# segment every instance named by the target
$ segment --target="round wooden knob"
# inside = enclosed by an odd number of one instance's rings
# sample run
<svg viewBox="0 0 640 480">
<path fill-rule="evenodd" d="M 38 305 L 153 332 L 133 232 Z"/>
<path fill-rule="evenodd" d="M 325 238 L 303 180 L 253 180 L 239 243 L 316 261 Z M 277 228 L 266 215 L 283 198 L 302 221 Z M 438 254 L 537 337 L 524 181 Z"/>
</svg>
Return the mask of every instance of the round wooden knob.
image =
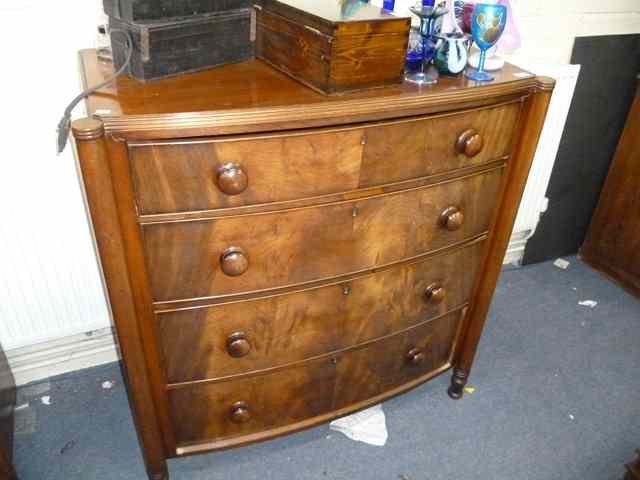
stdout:
<svg viewBox="0 0 640 480">
<path fill-rule="evenodd" d="M 236 332 L 228 337 L 226 345 L 228 354 L 234 358 L 238 358 L 246 356 L 251 350 L 251 345 L 246 336 L 245 332 Z"/>
<path fill-rule="evenodd" d="M 428 302 L 435 304 L 439 304 L 445 299 L 446 295 L 446 291 L 444 287 L 439 283 L 433 283 L 426 288 L 425 293 L 425 297 Z"/>
<path fill-rule="evenodd" d="M 251 414 L 248 406 L 246 402 L 237 402 L 231 407 L 230 414 L 230 418 L 232 422 L 240 424 L 241 423 L 245 423 L 251 419 Z"/>
<path fill-rule="evenodd" d="M 236 195 L 245 191 L 248 185 L 248 177 L 245 171 L 241 167 L 241 166 L 235 163 L 227 163 L 220 167 L 217 172 L 217 184 L 219 189 L 224 193 L 228 195 Z"/>
<path fill-rule="evenodd" d="M 473 157 L 480 153 L 482 150 L 484 142 L 483 138 L 477 130 L 473 129 L 469 129 L 460 134 L 455 145 L 456 150 L 459 154 L 463 154 L 468 157 Z"/>
<path fill-rule="evenodd" d="M 238 247 L 230 247 L 221 254 L 220 261 L 222 270 L 226 275 L 234 277 L 241 275 L 247 271 L 249 264 L 248 258 L 243 249 Z"/>
<path fill-rule="evenodd" d="M 440 217 L 440 221 L 443 227 L 450 231 L 454 231 L 460 229 L 464 222 L 464 216 L 458 207 L 451 206 L 443 211 Z"/>
<path fill-rule="evenodd" d="M 407 353 L 406 358 L 409 364 L 414 365 L 419 365 L 425 360 L 426 356 L 424 352 L 420 349 L 418 348 L 414 348 Z"/>
</svg>

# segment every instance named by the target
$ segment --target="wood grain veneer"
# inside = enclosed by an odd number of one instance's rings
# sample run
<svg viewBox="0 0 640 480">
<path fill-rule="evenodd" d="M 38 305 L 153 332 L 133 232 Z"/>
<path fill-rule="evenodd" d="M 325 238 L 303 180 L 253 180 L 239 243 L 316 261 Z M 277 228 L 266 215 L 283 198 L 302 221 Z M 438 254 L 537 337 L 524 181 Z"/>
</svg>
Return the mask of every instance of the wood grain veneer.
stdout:
<svg viewBox="0 0 640 480">
<path fill-rule="evenodd" d="M 347 282 L 266 298 L 211 307 L 181 310 L 159 314 L 161 344 L 169 382 L 176 383 L 212 379 L 279 367 L 391 334 L 464 305 L 469 299 L 473 280 L 481 258 L 482 242 L 401 267 L 359 277 Z M 235 334 L 241 334 L 247 349 L 240 357 L 234 356 L 228 342 Z M 439 288 L 439 296 L 434 297 L 433 290 Z M 184 351 L 190 351 L 189 358 L 184 357 Z"/>
<path fill-rule="evenodd" d="M 496 107 L 479 109 L 459 114 L 386 122 L 377 125 L 290 133 L 193 141 L 135 145 L 131 147 L 132 168 L 137 193 L 139 210 L 143 215 L 246 206 L 344 192 L 443 173 L 465 167 L 479 166 L 493 160 L 503 159 L 509 155 L 521 104 L 517 102 Z M 247 178 L 245 188 L 230 194 L 225 191 L 219 179 L 220 171 L 234 163 Z M 485 145 L 472 156 L 455 150 L 462 133 L 474 131 Z"/>
<path fill-rule="evenodd" d="M 88 98 L 89 118 L 73 123 L 81 171 L 122 354 L 134 416 L 150 479 L 167 479 L 166 458 L 238 446 L 296 431 L 349 413 L 401 393 L 453 367 L 450 396 L 460 398 L 470 370 L 554 85 L 507 64 L 491 84 L 477 84 L 460 78 L 444 78 L 430 89 L 404 84 L 370 91 L 327 97 L 306 88 L 258 60 L 149 84 L 138 84 L 125 77 Z M 112 72 L 112 65 L 98 62 L 94 51 L 81 53 L 84 81 L 93 84 Z"/>
<path fill-rule="evenodd" d="M 488 230 L 501 184 L 501 167 L 488 172 L 441 184 L 352 202 L 343 202 L 320 207 L 302 208 L 274 213 L 222 218 L 217 220 L 144 225 L 143 234 L 153 296 L 155 302 L 166 302 L 183 299 L 239 294 L 304 283 L 397 262 L 455 243 L 481 235 Z M 248 265 L 236 276 L 226 275 L 221 257 L 231 247 L 240 247 Z M 465 215 L 460 227 L 450 230 L 443 225 L 441 215 L 451 207 L 459 209 Z"/>
<path fill-rule="evenodd" d="M 350 351 L 311 361 L 302 365 L 268 375 L 261 375 L 217 384 L 191 386 L 169 391 L 173 419 L 179 445 L 202 441 L 215 440 L 221 442 L 258 432 L 269 435 L 269 430 L 303 421 L 370 399 L 401 386 L 415 378 L 432 373 L 448 363 L 460 322 L 460 310 L 424 323 L 371 344 L 367 344 Z M 238 402 L 245 402 L 249 411 L 249 419 L 237 423 L 232 417 L 233 406 Z M 417 348 L 423 355 L 416 363 L 409 354 Z"/>
</svg>

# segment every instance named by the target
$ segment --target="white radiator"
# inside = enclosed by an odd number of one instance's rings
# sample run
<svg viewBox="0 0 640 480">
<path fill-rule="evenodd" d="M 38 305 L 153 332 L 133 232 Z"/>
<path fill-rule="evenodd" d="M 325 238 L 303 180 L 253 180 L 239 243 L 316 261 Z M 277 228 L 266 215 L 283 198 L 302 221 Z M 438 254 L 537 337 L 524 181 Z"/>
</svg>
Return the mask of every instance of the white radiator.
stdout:
<svg viewBox="0 0 640 480">
<path fill-rule="evenodd" d="M 83 366 L 88 363 L 78 363 L 78 351 L 86 351 L 84 340 L 96 341 L 85 332 L 106 331 L 113 352 L 109 315 L 99 276 L 89 229 L 76 176 L 72 150 L 68 149 L 64 157 L 40 162 L 5 163 L 3 167 L 8 179 L 22 179 L 3 184 L 0 205 L 0 308 L 0 340 L 14 369 L 17 382 L 22 383 Z M 59 342 L 61 338 L 66 339 L 67 349 Z M 19 199 L 19 209 L 10 199 Z M 85 360 L 94 365 L 94 359 L 89 356 Z M 52 141 L 48 147 L 53 151 L 54 145 Z M 68 338 L 75 338 L 74 342 L 69 343 Z"/>
<path fill-rule="evenodd" d="M 24 26 L 28 20 L 33 31 L 37 31 L 39 40 L 21 43 L 20 48 L 3 48 L 3 63 L 15 66 L 16 74 L 3 76 L 3 111 L 2 128 L 3 156 L 0 178 L 0 340 L 15 371 L 17 382 L 23 383 L 67 370 L 97 363 L 105 359 L 105 352 L 115 359 L 110 320 L 100 280 L 76 172 L 73 152 L 70 147 L 58 158 L 55 154 L 55 128 L 65 106 L 79 91 L 77 50 L 92 45 L 96 36 L 95 24 L 101 9 L 99 1 L 69 0 L 67 12 L 62 17 L 55 1 L 27 0 L 20 2 L 0 2 L 0 43 L 12 46 L 24 33 Z"/>
<path fill-rule="evenodd" d="M 514 228 L 511 240 L 504 263 L 512 263 L 519 264 L 523 257 L 525 248 L 527 242 L 535 232 L 540 219 L 540 215 L 546 210 L 548 201 L 546 193 L 572 100 L 580 70 L 580 65 L 549 65 L 529 64 L 518 62 L 520 67 L 540 75 L 552 77 L 557 80 L 544 126 Z"/>
</svg>

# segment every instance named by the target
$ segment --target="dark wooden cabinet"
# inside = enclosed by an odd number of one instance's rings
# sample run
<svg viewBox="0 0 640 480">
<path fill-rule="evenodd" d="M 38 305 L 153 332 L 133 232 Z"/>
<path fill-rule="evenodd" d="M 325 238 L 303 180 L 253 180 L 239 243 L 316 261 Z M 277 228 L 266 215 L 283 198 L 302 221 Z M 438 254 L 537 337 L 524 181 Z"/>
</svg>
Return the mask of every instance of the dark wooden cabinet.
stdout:
<svg viewBox="0 0 640 480">
<path fill-rule="evenodd" d="M 167 478 L 166 459 L 264 440 L 316 425 L 395 396 L 451 368 L 454 372 L 449 394 L 460 399 L 473 360 L 554 84 L 507 65 L 492 84 L 479 85 L 460 78 L 443 78 L 438 86 L 422 88 L 406 84 L 339 96 L 320 95 L 258 60 L 155 83 L 139 84 L 126 77 L 87 101 L 91 118 L 76 121 L 73 126 L 82 174 L 126 370 L 131 401 L 151 479 Z M 111 71 L 88 50 L 81 55 L 86 83 L 95 84 Z"/>
<path fill-rule="evenodd" d="M 115 18 L 109 18 L 111 46 L 116 67 L 121 68 L 129 57 L 129 37 L 132 43 L 128 72 L 141 81 L 149 81 L 214 67 L 220 65 L 245 61 L 254 57 L 253 9 L 244 8 L 199 15 L 193 15 L 175 18 L 170 21 L 146 21 L 139 23 L 133 23 Z"/>
<path fill-rule="evenodd" d="M 0 345 L 0 478 L 9 480 L 13 480 L 17 479 L 12 463 L 13 440 L 14 426 L 14 410 L 16 398 L 15 382 L 4 352 Z"/>
<path fill-rule="evenodd" d="M 640 450 L 637 450 L 637 457 L 634 462 L 631 462 L 625 465 L 627 472 L 624 480 L 640 480 Z"/>
<path fill-rule="evenodd" d="M 111 17 L 118 18 L 130 22 L 150 22 L 157 23 L 178 17 L 184 17 L 248 8 L 252 5 L 249 0 L 102 0 L 105 13 Z"/>
<path fill-rule="evenodd" d="M 640 87 L 639 87 L 629 114 L 626 126 L 623 132 L 584 243 L 580 251 L 581 258 L 595 268 L 603 272 L 635 295 L 640 297 L 640 120 Z"/>
</svg>

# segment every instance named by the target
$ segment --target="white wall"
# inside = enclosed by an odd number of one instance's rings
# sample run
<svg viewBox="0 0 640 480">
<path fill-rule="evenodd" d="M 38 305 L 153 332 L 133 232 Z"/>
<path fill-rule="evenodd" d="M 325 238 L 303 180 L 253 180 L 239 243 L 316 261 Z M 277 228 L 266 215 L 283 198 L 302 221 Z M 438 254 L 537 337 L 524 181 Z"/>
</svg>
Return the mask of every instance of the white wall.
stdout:
<svg viewBox="0 0 640 480">
<path fill-rule="evenodd" d="M 0 325 L 0 340 L 10 356 L 23 347 L 111 326 L 98 272 L 91 239 L 76 174 L 72 149 L 68 148 L 59 158 L 55 153 L 55 127 L 66 105 L 79 91 L 77 49 L 94 46 L 96 20 L 100 11 L 96 1 L 66 0 L 62 2 L 43 0 L 21 0 L 17 2 L 0 1 L 0 49 L 3 68 L 0 78 L 2 150 L 3 156 L 0 177 Z"/>
<path fill-rule="evenodd" d="M 514 4 L 521 19 L 522 34 L 526 42 L 516 58 L 538 63 L 553 63 L 560 64 L 569 63 L 575 37 L 605 35 L 640 33 L 640 0 L 518 0 Z"/>
<path fill-rule="evenodd" d="M 1 79 L 3 161 L 0 181 L 0 338 L 22 382 L 81 366 L 116 358 L 108 328 L 110 323 L 76 175 L 72 151 L 69 147 L 60 158 L 54 154 L 55 127 L 66 104 L 79 90 L 76 50 L 95 45 L 95 27 L 100 16 L 99 0 L 22 0 L 0 2 L 0 40 L 3 69 Z M 518 58 L 525 63 L 567 63 L 575 35 L 584 35 L 640 32 L 640 0 L 578 1 L 521 0 L 516 4 L 520 8 L 525 45 Z M 95 330 L 99 333 L 87 338 L 84 334 Z M 65 360 L 77 358 L 81 360 L 69 363 Z"/>
<path fill-rule="evenodd" d="M 518 16 L 524 41 L 523 47 L 516 57 L 529 63 L 562 64 L 569 63 L 575 37 L 586 36 L 640 33 L 640 0 L 511 0 Z M 415 3 L 414 0 L 396 0 L 396 12 L 410 15 L 408 8 Z M 373 4 L 382 5 L 382 0 L 372 0 Z"/>
<path fill-rule="evenodd" d="M 514 4 L 523 40 L 523 46 L 516 54 L 506 57 L 509 61 L 535 73 L 555 77 L 557 82 L 547 117 L 547 123 L 543 131 L 514 229 L 513 235 L 505 261 L 519 263 L 523 257 L 527 241 L 534 235 L 542 213 L 546 210 L 548 203 L 546 193 L 552 169 L 554 165 L 580 67 L 568 65 L 576 37 L 589 36 L 640 33 L 640 0 L 572 0 L 560 1 L 538 0 L 516 0 Z"/>
</svg>

